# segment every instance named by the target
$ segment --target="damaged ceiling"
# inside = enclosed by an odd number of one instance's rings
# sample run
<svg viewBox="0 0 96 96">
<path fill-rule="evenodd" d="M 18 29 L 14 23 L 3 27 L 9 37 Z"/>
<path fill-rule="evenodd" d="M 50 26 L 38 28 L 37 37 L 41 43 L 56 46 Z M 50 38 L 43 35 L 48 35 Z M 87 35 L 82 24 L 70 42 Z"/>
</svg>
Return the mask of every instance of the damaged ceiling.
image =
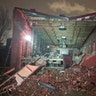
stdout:
<svg viewBox="0 0 96 96">
<path fill-rule="evenodd" d="M 62 46 L 60 45 L 67 44 L 65 45 L 69 48 L 80 48 L 84 45 L 91 34 L 95 31 L 96 27 L 96 19 L 95 17 L 96 13 L 92 14 L 85 15 L 76 17 L 67 17 L 64 15 L 58 16 L 54 16 L 50 15 L 37 12 L 34 10 L 22 10 L 22 12 L 26 15 L 28 22 L 29 22 L 33 23 L 31 25 L 32 29 L 40 33 L 41 32 L 45 33 L 47 35 L 43 35 L 43 40 L 47 38 L 48 43 L 56 46 Z"/>
</svg>

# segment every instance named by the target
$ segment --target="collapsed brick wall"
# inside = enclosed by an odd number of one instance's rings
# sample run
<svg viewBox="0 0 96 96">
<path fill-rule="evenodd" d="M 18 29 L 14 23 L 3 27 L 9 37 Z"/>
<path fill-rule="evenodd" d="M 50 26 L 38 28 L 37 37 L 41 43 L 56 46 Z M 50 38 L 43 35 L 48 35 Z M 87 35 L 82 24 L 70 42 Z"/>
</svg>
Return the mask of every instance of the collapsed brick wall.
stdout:
<svg viewBox="0 0 96 96">
<path fill-rule="evenodd" d="M 59 73 L 61 72 L 57 70 L 53 71 L 51 71 L 45 70 L 47 71 L 42 74 L 38 74 L 38 75 L 31 76 L 23 83 L 22 84 L 22 85 L 18 87 L 14 90 L 13 90 L 11 95 L 14 96 L 96 96 L 96 67 L 90 67 L 90 68 L 82 66 L 74 66 L 73 68 L 67 69 L 66 69 L 64 73 Z M 49 87 L 44 86 L 39 83 L 40 81 L 45 82 L 45 83 L 50 85 L 50 84 L 56 88 L 60 89 L 58 90 L 60 91 L 54 90 L 49 86 Z"/>
</svg>

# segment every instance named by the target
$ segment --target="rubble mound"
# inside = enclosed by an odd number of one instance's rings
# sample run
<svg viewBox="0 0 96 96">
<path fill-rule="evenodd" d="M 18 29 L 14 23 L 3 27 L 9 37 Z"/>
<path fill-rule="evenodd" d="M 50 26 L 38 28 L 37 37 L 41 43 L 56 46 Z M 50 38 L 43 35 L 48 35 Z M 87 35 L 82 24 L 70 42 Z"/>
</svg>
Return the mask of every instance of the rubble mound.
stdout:
<svg viewBox="0 0 96 96">
<path fill-rule="evenodd" d="M 21 85 L 17 87 L 13 90 L 11 90 L 11 96 L 96 96 L 96 67 L 90 67 L 90 68 L 88 67 L 76 65 L 77 66 L 72 67 L 68 69 L 64 70 L 64 72 L 62 72 L 58 70 L 51 71 L 49 70 L 43 70 L 43 73 L 41 74 L 38 73 L 37 75 L 32 75 L 24 81 Z"/>
</svg>

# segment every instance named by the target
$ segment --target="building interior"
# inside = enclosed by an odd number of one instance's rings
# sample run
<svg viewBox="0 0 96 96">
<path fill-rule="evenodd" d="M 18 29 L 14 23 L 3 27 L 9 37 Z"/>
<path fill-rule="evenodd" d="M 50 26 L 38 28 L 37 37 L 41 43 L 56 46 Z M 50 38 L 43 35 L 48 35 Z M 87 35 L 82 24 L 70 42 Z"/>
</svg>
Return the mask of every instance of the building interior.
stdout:
<svg viewBox="0 0 96 96">
<path fill-rule="evenodd" d="M 63 14 L 59 16 L 55 16 L 39 12 L 33 9 L 29 10 L 20 8 L 14 8 L 13 15 L 13 34 L 12 38 L 7 40 L 7 45 L 9 54 L 7 54 L 8 56 L 5 63 L 5 66 L 10 67 L 8 70 L 1 70 L 3 71 L 1 75 L 3 79 L 2 83 L 0 85 L 0 96 L 78 96 L 96 96 L 96 13 L 85 14 L 81 16 L 68 17 Z M 90 80 L 87 78 L 91 78 Z M 25 87 L 26 85 L 27 89 Z"/>
</svg>

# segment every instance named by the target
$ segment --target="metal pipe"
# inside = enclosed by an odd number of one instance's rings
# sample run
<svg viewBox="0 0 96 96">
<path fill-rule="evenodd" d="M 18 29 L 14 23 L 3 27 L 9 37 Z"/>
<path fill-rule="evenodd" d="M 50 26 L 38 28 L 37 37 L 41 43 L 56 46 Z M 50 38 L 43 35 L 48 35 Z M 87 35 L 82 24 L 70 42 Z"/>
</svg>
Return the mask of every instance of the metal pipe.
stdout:
<svg viewBox="0 0 96 96">
<path fill-rule="evenodd" d="M 59 89 L 50 84 L 40 81 L 39 80 L 39 84 L 51 89 L 57 91 L 61 91 Z"/>
</svg>

